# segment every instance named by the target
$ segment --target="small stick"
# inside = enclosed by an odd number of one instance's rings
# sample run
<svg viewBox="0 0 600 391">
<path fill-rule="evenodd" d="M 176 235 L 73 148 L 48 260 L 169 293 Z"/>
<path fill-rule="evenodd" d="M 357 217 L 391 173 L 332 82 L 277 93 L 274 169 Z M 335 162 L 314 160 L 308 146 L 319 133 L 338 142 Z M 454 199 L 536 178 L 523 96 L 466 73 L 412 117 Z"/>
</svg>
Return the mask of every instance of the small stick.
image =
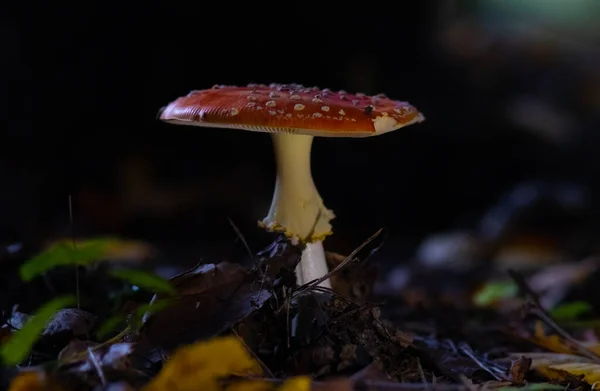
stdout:
<svg viewBox="0 0 600 391">
<path fill-rule="evenodd" d="M 107 383 L 106 379 L 102 370 L 102 369 L 101 365 L 90 347 L 88 347 L 88 354 L 89 358 L 97 373 L 103 386 L 106 387 Z"/>
<path fill-rule="evenodd" d="M 577 348 L 578 352 L 596 363 L 600 363 L 600 357 L 595 353 L 585 346 L 579 341 L 574 338 L 557 324 L 552 318 L 550 314 L 544 309 L 538 295 L 529 285 L 523 276 L 523 275 L 512 269 L 509 269 L 508 272 L 523 293 L 527 295 L 533 302 L 535 306 L 531 311 L 532 314 L 536 316 L 564 338 L 573 344 Z"/>
<path fill-rule="evenodd" d="M 462 353 L 466 355 L 477 364 L 480 368 L 484 370 L 494 377 L 497 381 L 506 381 L 507 379 L 499 376 L 491 369 L 485 365 L 478 359 L 475 356 L 472 351 L 467 345 L 463 343 L 460 349 Z"/>
<path fill-rule="evenodd" d="M 238 333 L 235 329 L 232 329 L 233 332 L 239 340 L 250 353 L 257 361 L 265 371 L 270 377 L 274 377 L 274 375 L 266 365 L 258 356 L 253 350 L 249 348 L 249 347 L 244 340 Z"/>
<path fill-rule="evenodd" d="M 316 286 L 322 282 L 326 280 L 343 268 L 350 262 L 351 262 L 358 253 L 372 241 L 380 235 L 383 230 L 384 229 L 380 229 L 359 246 L 339 264 L 332 270 L 320 278 L 309 282 L 297 288 L 294 293 L 294 297 Z"/>
</svg>

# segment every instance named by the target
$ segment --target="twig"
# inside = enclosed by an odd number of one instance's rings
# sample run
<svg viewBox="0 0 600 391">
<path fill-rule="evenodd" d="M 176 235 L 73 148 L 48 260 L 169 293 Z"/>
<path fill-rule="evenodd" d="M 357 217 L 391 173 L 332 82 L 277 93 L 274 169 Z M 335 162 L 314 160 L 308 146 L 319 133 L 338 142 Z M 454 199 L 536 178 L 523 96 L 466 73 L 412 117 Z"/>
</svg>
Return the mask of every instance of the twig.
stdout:
<svg viewBox="0 0 600 391">
<path fill-rule="evenodd" d="M 542 305 L 538 295 L 529 285 L 523 275 L 512 269 L 509 269 L 508 272 L 511 277 L 519 287 L 521 291 L 533 301 L 534 306 L 536 307 L 530 310 L 531 314 L 535 315 L 547 325 L 564 338 L 574 345 L 580 354 L 588 358 L 596 363 L 600 363 L 600 356 L 593 352 L 579 341 L 574 338 L 557 324 L 552 318 L 552 316 L 546 311 Z"/>
<path fill-rule="evenodd" d="M 248 254 L 258 268 L 258 263 L 255 258 L 254 254 L 245 238 L 239 229 L 235 224 L 232 219 L 228 217 L 229 218 L 227 218 L 232 228 L 245 247 L 248 253 Z"/>
<path fill-rule="evenodd" d="M 314 287 L 318 285 L 329 278 L 340 270 L 344 268 L 348 263 L 352 261 L 357 254 L 372 241 L 380 235 L 383 230 L 384 229 L 380 229 L 359 246 L 339 264 L 333 269 L 323 276 L 319 278 L 309 282 L 297 288 L 293 293 L 293 297 L 295 297 Z"/>
<path fill-rule="evenodd" d="M 88 347 L 88 354 L 89 358 L 97 373 L 103 386 L 106 387 L 107 383 L 106 379 L 102 370 L 101 364 L 98 361 L 98 360 L 90 347 Z"/>
<path fill-rule="evenodd" d="M 274 375 L 267 366 L 258 356 L 246 343 L 244 340 L 238 333 L 235 329 L 231 329 L 241 343 L 243 344 L 246 349 L 254 358 L 261 366 L 270 377 L 274 377 Z"/>
<path fill-rule="evenodd" d="M 425 385 L 425 390 L 429 391 L 429 387 L 424 371 L 419 358 L 417 356 L 417 359 L 418 369 L 424 385 Z"/>
<path fill-rule="evenodd" d="M 476 357 L 472 351 L 472 350 L 467 344 L 463 343 L 461 343 L 460 350 L 462 353 L 466 355 L 477 364 L 480 368 L 484 370 L 494 377 L 497 381 L 504 381 L 509 380 L 501 376 L 497 375 L 492 369 L 485 365 Z"/>
<path fill-rule="evenodd" d="M 235 224 L 232 219 L 228 217 L 228 220 L 232 228 L 245 247 L 256 269 L 260 276 L 260 285 L 256 296 L 254 300 L 258 303 L 260 298 L 260 295 L 263 289 L 265 279 L 263 274 L 265 274 L 261 268 L 259 263 L 256 258 L 243 234 Z"/>
</svg>

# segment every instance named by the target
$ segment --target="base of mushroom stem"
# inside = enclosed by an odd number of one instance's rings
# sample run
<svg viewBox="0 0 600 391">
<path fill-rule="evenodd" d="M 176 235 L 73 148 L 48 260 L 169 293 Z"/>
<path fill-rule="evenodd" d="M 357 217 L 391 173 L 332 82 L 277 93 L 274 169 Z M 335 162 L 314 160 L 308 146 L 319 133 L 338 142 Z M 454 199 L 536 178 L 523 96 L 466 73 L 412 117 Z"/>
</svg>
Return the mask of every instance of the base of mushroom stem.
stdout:
<svg viewBox="0 0 600 391">
<path fill-rule="evenodd" d="M 296 268 L 296 275 L 297 285 L 300 286 L 317 279 L 321 278 L 329 272 L 322 241 L 308 242 L 302 252 L 301 259 Z M 329 278 L 316 285 L 317 286 L 331 289 L 331 283 Z"/>
</svg>

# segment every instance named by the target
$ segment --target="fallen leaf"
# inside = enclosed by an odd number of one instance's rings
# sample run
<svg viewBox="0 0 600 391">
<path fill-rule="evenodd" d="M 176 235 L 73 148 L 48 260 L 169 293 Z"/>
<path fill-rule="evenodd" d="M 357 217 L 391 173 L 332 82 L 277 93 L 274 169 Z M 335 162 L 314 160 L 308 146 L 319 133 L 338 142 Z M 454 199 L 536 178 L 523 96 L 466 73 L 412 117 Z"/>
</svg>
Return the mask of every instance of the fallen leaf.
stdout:
<svg viewBox="0 0 600 391">
<path fill-rule="evenodd" d="M 496 251 L 492 259 L 493 264 L 499 269 L 505 270 L 511 268 L 518 268 L 521 270 L 530 270 L 555 265 L 564 260 L 565 256 L 560 251 L 556 243 L 551 239 L 542 237 L 516 236 L 517 237 L 508 238 L 503 243 Z"/>
<path fill-rule="evenodd" d="M 352 380 L 356 382 L 358 381 L 371 380 L 383 381 L 388 379 L 384 372 L 380 361 L 376 360 L 368 365 L 362 369 L 354 373 L 350 378 Z"/>
<path fill-rule="evenodd" d="M 140 270 L 124 269 L 114 269 L 107 272 L 112 276 L 120 279 L 150 291 L 163 293 L 173 295 L 177 293 L 176 289 L 171 284 L 169 281 L 157 275 Z"/>
<path fill-rule="evenodd" d="M 105 345 L 101 345 L 92 341 L 72 340 L 69 344 L 62 349 L 58 356 L 59 362 L 63 365 L 67 364 L 71 365 L 79 363 L 77 367 L 79 371 L 96 371 L 94 364 L 90 362 L 90 354 L 94 354 L 94 359 L 96 363 L 103 367 L 109 367 L 113 369 L 123 369 L 127 368 L 129 363 L 128 358 L 133 351 L 133 346 L 129 343 L 117 343 Z"/>
<path fill-rule="evenodd" d="M 135 257 L 149 256 L 152 251 L 150 246 L 141 242 L 122 240 L 114 238 L 94 238 L 96 239 L 81 240 L 63 239 L 53 243 L 43 251 L 23 264 L 20 269 L 20 276 L 25 281 L 29 281 L 38 276 L 58 266 L 71 265 L 85 265 L 96 261 L 105 260 L 117 260 Z"/>
<path fill-rule="evenodd" d="M 61 391 L 63 388 L 59 386 L 56 382 L 48 378 L 45 372 L 28 370 L 19 373 L 11 381 L 8 391 Z"/>
<path fill-rule="evenodd" d="M 504 281 L 493 281 L 486 284 L 477 291 L 473 298 L 474 302 L 477 306 L 486 307 L 505 299 L 510 299 L 516 297 L 518 293 L 518 286 L 511 280 Z"/>
<path fill-rule="evenodd" d="M 371 295 L 377 275 L 377 269 L 375 264 L 369 263 L 364 264 L 356 262 L 351 262 L 336 273 L 333 274 L 330 279 L 333 290 L 343 296 L 352 298 L 359 301 L 365 301 L 369 299 Z M 329 270 L 332 270 L 345 260 L 347 256 L 331 252 L 326 252 L 326 258 Z"/>
<path fill-rule="evenodd" d="M 44 336 L 53 336 L 62 333 L 70 333 L 74 336 L 87 336 L 95 324 L 95 316 L 88 312 L 77 308 L 66 308 L 58 311 L 45 326 L 43 333 Z"/>
<path fill-rule="evenodd" d="M 312 381 L 310 377 L 306 376 L 298 376 L 286 380 L 276 391 L 311 391 L 311 383 Z"/>
<path fill-rule="evenodd" d="M 535 328 L 535 335 L 530 339 L 539 346 L 557 353 L 577 354 L 579 350 L 574 347 L 572 342 L 566 340 L 560 336 L 554 334 L 546 335 L 543 324 L 541 321 L 537 321 Z M 578 341 L 578 344 L 586 348 L 600 357 L 600 344 L 595 341 Z"/>
<path fill-rule="evenodd" d="M 597 382 L 600 382 L 600 364 L 592 363 L 566 363 L 564 364 L 559 364 L 550 366 L 551 369 L 562 371 L 566 372 L 572 375 L 579 376 L 583 376 L 582 380 L 591 385 Z"/>
<path fill-rule="evenodd" d="M 530 368 L 531 368 L 532 360 L 533 359 L 522 356 L 512 362 L 508 372 L 508 379 L 512 382 L 516 384 L 523 384 L 526 375 Z"/>
<path fill-rule="evenodd" d="M 559 321 L 575 320 L 581 316 L 591 312 L 593 307 L 588 303 L 580 301 L 574 301 L 576 302 L 564 303 L 559 305 L 550 311 L 553 318 Z"/>
<path fill-rule="evenodd" d="M 143 317 L 144 324 L 140 330 L 141 334 L 149 340 L 151 344 L 168 352 L 179 346 L 218 335 L 240 321 L 244 319 L 271 297 L 271 293 L 266 289 L 261 287 L 256 275 L 240 265 L 224 262 L 216 264 L 199 265 L 193 269 L 172 278 L 171 283 L 177 291 L 177 295 L 168 307 L 153 315 L 147 314 Z M 151 305 L 165 299 L 165 295 L 158 293 L 152 298 Z"/>
<path fill-rule="evenodd" d="M 58 355 L 58 359 L 60 364 L 69 364 L 74 362 L 81 361 L 83 356 L 87 355 L 87 349 L 96 347 L 98 343 L 91 341 L 84 341 L 75 339 L 71 341 L 62 349 Z"/>
<path fill-rule="evenodd" d="M 595 363 L 584 357 L 570 354 L 548 353 L 516 353 L 510 355 L 514 357 L 519 354 L 524 355 L 532 359 L 531 368 L 537 371 L 549 380 L 558 381 L 562 381 L 567 380 L 569 376 L 580 379 L 588 384 L 592 385 L 596 382 L 600 381 L 600 364 Z"/>
<path fill-rule="evenodd" d="M 185 346 L 176 350 L 170 359 L 164 365 L 159 374 L 143 387 L 142 391 L 168 390 L 175 391 L 193 391 L 197 390 L 210 391 L 218 391 L 222 389 L 219 381 L 232 376 L 259 376 L 263 374 L 260 364 L 254 360 L 241 341 L 235 337 L 219 337 Z"/>
<path fill-rule="evenodd" d="M 11 337 L 0 349 L 0 354 L 4 363 L 10 365 L 16 365 L 22 362 L 28 355 L 32 347 L 44 330 L 49 321 L 53 318 L 58 311 L 77 302 L 74 296 L 63 296 L 55 299 L 45 304 L 37 310 L 35 314 L 30 317 L 22 328 L 14 333 Z"/>
<path fill-rule="evenodd" d="M 101 339 L 103 339 L 117 329 L 121 325 L 125 323 L 126 319 L 125 315 L 115 315 L 105 320 L 98 328 L 96 332 L 96 336 Z"/>
<path fill-rule="evenodd" d="M 535 327 L 535 333 L 532 339 L 533 342 L 540 346 L 557 353 L 561 353 L 572 354 L 576 351 L 571 347 L 569 343 L 559 336 L 557 335 L 546 335 L 542 321 L 537 321 Z"/>
</svg>

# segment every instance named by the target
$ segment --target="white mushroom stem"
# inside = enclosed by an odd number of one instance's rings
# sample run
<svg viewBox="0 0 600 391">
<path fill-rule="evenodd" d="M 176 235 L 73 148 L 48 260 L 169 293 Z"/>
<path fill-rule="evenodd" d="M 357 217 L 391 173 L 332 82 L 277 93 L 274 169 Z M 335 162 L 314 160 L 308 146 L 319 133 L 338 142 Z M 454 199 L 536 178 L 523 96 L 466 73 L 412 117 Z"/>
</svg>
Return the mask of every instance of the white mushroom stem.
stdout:
<svg viewBox="0 0 600 391">
<path fill-rule="evenodd" d="M 325 207 L 313 181 L 311 170 L 311 152 L 313 136 L 309 135 L 298 135 L 283 133 L 272 134 L 277 171 L 276 181 L 273 199 L 268 215 L 263 219 L 262 224 L 268 229 L 282 231 L 294 241 L 300 240 L 306 243 L 301 259 L 296 270 L 298 284 L 301 285 L 324 276 L 328 271 L 322 240 L 331 233 L 330 220 L 334 218 L 334 213 Z M 331 287 L 329 280 L 325 280 L 319 285 L 323 287 Z"/>
<path fill-rule="evenodd" d="M 328 269 L 324 251 L 323 242 L 319 240 L 311 243 L 307 243 L 302 253 L 301 259 L 296 268 L 297 284 L 300 286 L 306 283 L 322 277 L 328 273 Z M 331 284 L 329 278 L 317 285 L 326 288 L 331 288 Z"/>
</svg>

